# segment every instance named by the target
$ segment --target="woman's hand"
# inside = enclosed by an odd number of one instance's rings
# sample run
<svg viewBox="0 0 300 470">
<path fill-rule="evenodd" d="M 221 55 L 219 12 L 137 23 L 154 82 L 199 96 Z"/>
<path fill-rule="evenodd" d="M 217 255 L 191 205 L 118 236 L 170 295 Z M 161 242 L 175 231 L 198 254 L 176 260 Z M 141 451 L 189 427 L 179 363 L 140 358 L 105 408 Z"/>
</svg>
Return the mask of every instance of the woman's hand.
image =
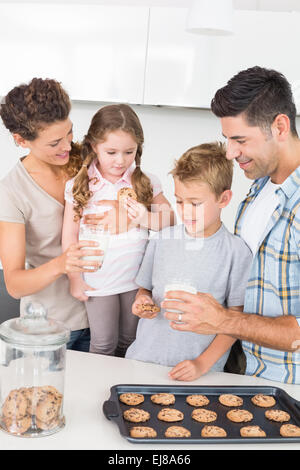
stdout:
<svg viewBox="0 0 300 470">
<path fill-rule="evenodd" d="M 99 223 L 106 230 L 107 230 L 112 234 L 117 234 L 127 232 L 132 226 L 132 222 L 127 211 L 123 205 L 119 204 L 119 200 L 103 200 L 96 203 L 99 206 L 111 206 L 112 208 L 105 212 L 101 213 L 89 214 L 85 214 L 83 222 L 86 224 L 98 225 Z"/>
<path fill-rule="evenodd" d="M 82 241 L 71 245 L 63 254 L 58 257 L 60 267 L 60 271 L 62 274 L 66 274 L 78 272 L 94 272 L 98 270 L 102 263 L 100 261 L 92 260 L 82 260 L 81 258 L 85 256 L 101 256 L 105 253 L 101 250 L 96 248 L 100 245 L 96 242 L 92 241 Z M 86 247 L 94 247 L 94 250 L 90 249 L 83 249 Z M 85 268 L 88 266 L 92 267 L 89 269 Z"/>
<path fill-rule="evenodd" d="M 141 318 L 153 319 L 157 316 L 158 312 L 155 312 L 143 311 L 141 306 L 144 304 L 153 306 L 155 305 L 151 297 L 143 294 L 138 296 L 132 306 L 132 313 L 137 316 Z"/>
</svg>

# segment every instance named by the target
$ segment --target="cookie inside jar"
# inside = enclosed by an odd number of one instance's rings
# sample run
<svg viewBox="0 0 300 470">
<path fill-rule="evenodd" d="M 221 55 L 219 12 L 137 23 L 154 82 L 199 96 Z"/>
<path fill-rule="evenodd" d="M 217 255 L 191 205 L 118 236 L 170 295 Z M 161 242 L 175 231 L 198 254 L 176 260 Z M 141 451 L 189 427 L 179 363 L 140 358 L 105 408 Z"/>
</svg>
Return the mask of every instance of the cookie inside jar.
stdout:
<svg viewBox="0 0 300 470">
<path fill-rule="evenodd" d="M 63 409 L 64 383 L 66 343 L 69 337 L 69 330 L 54 320 L 48 319 L 43 308 L 36 307 L 29 309 L 28 315 L 10 320 L 0 325 L 0 352 L 1 356 L 0 365 L 1 383 L 0 426 L 2 430 L 15 436 L 26 437 L 40 437 L 59 431 L 65 424 Z"/>
<path fill-rule="evenodd" d="M 43 386 L 23 387 L 17 389 L 11 390 L 3 402 L 1 419 L 2 428 L 11 434 L 23 436 L 29 436 L 47 433 L 52 433 L 56 428 L 59 429 L 64 423 L 64 418 L 62 415 L 62 400 L 63 396 L 53 385 L 47 385 Z"/>
</svg>

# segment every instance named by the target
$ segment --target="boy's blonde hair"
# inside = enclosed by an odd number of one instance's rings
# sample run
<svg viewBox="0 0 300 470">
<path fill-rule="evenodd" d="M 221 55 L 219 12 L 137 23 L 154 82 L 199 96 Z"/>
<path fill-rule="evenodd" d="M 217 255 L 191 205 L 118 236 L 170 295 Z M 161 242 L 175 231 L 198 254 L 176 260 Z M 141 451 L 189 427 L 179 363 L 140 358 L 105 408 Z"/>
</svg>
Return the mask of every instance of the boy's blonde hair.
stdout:
<svg viewBox="0 0 300 470">
<path fill-rule="evenodd" d="M 170 173 L 184 183 L 187 182 L 197 181 L 207 183 L 214 194 L 218 197 L 226 190 L 231 188 L 233 173 L 233 162 L 226 159 L 226 155 L 225 144 L 218 142 L 213 142 L 211 143 L 206 143 L 190 148 L 181 156 L 179 160 L 175 161 L 175 167 Z"/>
</svg>

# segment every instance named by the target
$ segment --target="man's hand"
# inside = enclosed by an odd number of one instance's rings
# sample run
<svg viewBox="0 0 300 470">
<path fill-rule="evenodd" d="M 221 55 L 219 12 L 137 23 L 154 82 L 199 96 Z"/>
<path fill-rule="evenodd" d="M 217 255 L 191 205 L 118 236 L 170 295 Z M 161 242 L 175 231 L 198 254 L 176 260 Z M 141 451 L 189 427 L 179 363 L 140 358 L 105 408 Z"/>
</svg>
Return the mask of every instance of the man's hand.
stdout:
<svg viewBox="0 0 300 470">
<path fill-rule="evenodd" d="M 161 303 L 161 307 L 165 309 L 165 318 L 171 321 L 170 326 L 174 329 L 184 331 L 191 331 L 200 334 L 215 334 L 222 333 L 227 334 L 223 330 L 222 325 L 226 318 L 226 309 L 216 301 L 214 297 L 209 294 L 198 293 L 196 294 L 192 294 L 181 291 L 169 291 L 165 296 L 165 300 Z M 178 319 L 178 313 L 168 312 L 168 309 L 176 309 L 181 311 L 184 313 L 183 318 L 184 323 L 175 323 Z M 168 301 L 167 298 L 177 299 L 181 301 Z"/>
</svg>

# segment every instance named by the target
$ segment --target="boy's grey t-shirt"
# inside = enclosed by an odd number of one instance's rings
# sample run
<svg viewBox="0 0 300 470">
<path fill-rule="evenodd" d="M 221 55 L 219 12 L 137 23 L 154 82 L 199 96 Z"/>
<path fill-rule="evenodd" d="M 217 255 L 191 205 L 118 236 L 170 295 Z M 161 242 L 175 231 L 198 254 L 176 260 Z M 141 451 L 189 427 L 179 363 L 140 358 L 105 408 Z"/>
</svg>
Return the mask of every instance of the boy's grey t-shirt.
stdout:
<svg viewBox="0 0 300 470">
<path fill-rule="evenodd" d="M 209 293 L 220 303 L 225 306 L 240 306 L 244 304 L 244 295 L 252 260 L 251 251 L 242 239 L 228 231 L 224 225 L 212 236 L 205 238 L 193 238 L 186 235 L 184 225 L 178 225 L 162 230 L 149 241 L 136 281 L 139 286 L 151 291 L 153 300 L 159 307 L 163 300 L 165 285 L 176 282 L 194 285 L 198 292 Z M 126 358 L 155 363 L 168 366 L 174 366 L 184 360 L 197 358 L 209 345 L 216 335 L 201 335 L 196 333 L 176 331 L 169 326 L 169 321 L 163 317 L 166 310 L 162 309 L 154 319 L 139 319 L 136 339 L 128 349 L 126 354 Z M 229 355 L 229 351 L 217 361 L 211 370 L 222 371 Z"/>
</svg>

